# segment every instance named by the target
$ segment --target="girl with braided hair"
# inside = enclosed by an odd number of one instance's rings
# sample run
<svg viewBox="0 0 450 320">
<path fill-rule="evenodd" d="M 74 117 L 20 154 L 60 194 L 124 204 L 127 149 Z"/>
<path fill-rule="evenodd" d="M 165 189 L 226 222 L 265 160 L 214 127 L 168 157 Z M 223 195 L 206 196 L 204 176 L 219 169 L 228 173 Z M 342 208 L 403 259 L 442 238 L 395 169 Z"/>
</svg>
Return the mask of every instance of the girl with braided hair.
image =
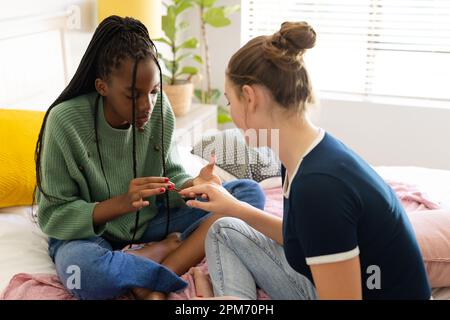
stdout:
<svg viewBox="0 0 450 320">
<path fill-rule="evenodd" d="M 145 26 L 136 19 L 111 16 L 102 21 L 96 30 L 75 74 L 69 84 L 46 112 L 36 147 L 36 162 L 37 184 L 35 200 L 38 205 L 38 224 L 49 237 L 49 254 L 55 263 L 58 276 L 66 288 L 79 299 L 110 299 L 124 294 L 129 290 L 140 300 L 182 289 L 187 285 L 179 276 L 204 258 L 204 240 L 207 230 L 216 217 L 208 212 L 188 207 L 176 190 L 206 183 L 221 184 L 221 179 L 213 173 L 214 163 L 205 166 L 195 179 L 186 173 L 179 158 L 173 138 L 174 116 L 167 98 L 162 91 L 161 70 L 157 58 L 157 51 Z M 223 185 L 226 189 L 240 199 L 260 208 L 264 207 L 264 196 L 257 183 L 247 180 L 239 180 Z M 130 246 L 137 243 L 146 245 Z"/>
</svg>

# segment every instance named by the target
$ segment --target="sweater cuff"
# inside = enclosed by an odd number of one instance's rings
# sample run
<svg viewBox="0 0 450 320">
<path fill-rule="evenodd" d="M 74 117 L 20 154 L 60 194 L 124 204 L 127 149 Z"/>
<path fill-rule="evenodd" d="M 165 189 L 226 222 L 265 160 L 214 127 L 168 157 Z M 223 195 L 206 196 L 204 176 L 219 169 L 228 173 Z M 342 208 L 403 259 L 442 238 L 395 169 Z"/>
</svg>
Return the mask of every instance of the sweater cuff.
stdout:
<svg viewBox="0 0 450 320">
<path fill-rule="evenodd" d="M 85 215 L 83 215 L 84 218 L 89 219 L 89 221 L 85 221 L 84 223 L 87 228 L 87 226 L 89 227 L 89 231 L 88 232 L 90 237 L 93 236 L 101 236 L 105 231 L 107 227 L 108 223 L 107 221 L 106 223 L 99 225 L 94 225 L 93 218 L 94 210 L 96 206 L 99 202 L 94 202 L 96 203 L 88 203 L 87 205 L 89 208 L 89 214 Z"/>
<path fill-rule="evenodd" d="M 93 215 L 95 207 L 99 202 L 95 202 L 93 207 L 92 208 L 91 214 L 92 222 L 93 233 L 97 236 L 101 236 L 105 231 L 107 227 L 109 222 L 103 223 L 105 224 L 98 225 L 94 225 L 93 220 Z"/>
</svg>

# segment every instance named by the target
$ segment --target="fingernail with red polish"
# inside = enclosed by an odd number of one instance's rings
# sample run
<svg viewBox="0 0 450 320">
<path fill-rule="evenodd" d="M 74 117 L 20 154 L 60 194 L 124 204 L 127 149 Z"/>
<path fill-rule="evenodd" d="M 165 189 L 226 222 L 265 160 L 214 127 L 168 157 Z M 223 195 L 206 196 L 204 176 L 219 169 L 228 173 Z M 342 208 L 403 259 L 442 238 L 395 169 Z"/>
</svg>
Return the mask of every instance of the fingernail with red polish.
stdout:
<svg viewBox="0 0 450 320">
<path fill-rule="evenodd" d="M 163 181 L 168 182 L 171 180 L 169 178 L 164 178 L 166 179 Z"/>
<path fill-rule="evenodd" d="M 174 185 L 169 185 L 168 188 L 168 190 L 173 190 L 174 189 Z"/>
<path fill-rule="evenodd" d="M 160 194 L 161 193 L 165 192 L 165 189 L 164 188 L 160 188 L 159 192 L 160 190 Z"/>
</svg>

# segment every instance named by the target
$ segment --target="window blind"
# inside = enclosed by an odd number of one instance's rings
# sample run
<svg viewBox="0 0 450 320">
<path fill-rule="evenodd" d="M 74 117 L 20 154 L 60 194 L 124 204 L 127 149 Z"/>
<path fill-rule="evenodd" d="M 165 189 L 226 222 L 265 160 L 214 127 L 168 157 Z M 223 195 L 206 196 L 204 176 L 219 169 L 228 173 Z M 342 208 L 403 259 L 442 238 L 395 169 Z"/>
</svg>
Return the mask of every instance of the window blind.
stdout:
<svg viewBox="0 0 450 320">
<path fill-rule="evenodd" d="M 317 34 L 316 47 L 305 54 L 305 60 L 317 90 L 324 92 L 360 95 L 366 97 L 391 97 L 429 100 L 450 101 L 450 0 L 281 0 L 242 0 L 242 40 L 243 44 L 255 36 L 275 33 L 283 21 L 306 21 L 314 28 Z"/>
</svg>

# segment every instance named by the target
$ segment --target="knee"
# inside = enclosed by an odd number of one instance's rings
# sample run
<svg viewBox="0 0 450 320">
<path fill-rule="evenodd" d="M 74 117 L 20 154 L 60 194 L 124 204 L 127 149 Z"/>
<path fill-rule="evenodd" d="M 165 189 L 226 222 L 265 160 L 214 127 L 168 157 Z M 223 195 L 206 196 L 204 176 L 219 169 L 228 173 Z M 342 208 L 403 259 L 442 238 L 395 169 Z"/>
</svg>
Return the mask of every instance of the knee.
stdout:
<svg viewBox="0 0 450 320">
<path fill-rule="evenodd" d="M 91 242 L 87 240 L 75 240 L 73 241 L 69 241 L 60 247 L 57 251 L 55 255 L 55 261 L 57 269 L 59 268 L 61 270 L 66 269 L 70 266 L 76 266 L 83 270 L 95 264 L 99 257 L 105 254 L 109 251 L 105 248 L 98 246 Z"/>
<path fill-rule="evenodd" d="M 110 272 L 101 261 L 108 260 L 107 256 L 112 254 L 111 250 L 97 246 L 92 246 L 92 244 L 82 240 L 80 241 L 73 241 L 69 242 L 59 249 L 56 254 L 55 261 L 57 272 L 60 279 L 65 288 L 78 299 L 86 300 L 99 299 L 103 299 L 114 298 L 104 295 L 110 290 L 106 290 L 105 285 L 109 288 L 111 280 Z"/>
<path fill-rule="evenodd" d="M 232 187 L 233 190 L 249 189 L 254 190 L 252 189 L 258 190 L 262 190 L 260 186 L 256 181 L 249 179 L 237 179 L 227 183 Z"/>
<path fill-rule="evenodd" d="M 206 239 L 206 247 L 213 245 L 213 243 L 219 241 L 223 242 L 227 242 L 231 241 L 236 238 L 238 234 L 246 231 L 244 230 L 248 227 L 245 222 L 237 218 L 231 217 L 222 217 L 214 222 L 209 229 Z"/>
<path fill-rule="evenodd" d="M 256 181 L 248 179 L 239 179 L 228 183 L 223 186 L 238 199 L 242 201 L 246 202 L 257 208 L 263 210 L 265 203 L 265 195 L 262 188 Z"/>
</svg>

